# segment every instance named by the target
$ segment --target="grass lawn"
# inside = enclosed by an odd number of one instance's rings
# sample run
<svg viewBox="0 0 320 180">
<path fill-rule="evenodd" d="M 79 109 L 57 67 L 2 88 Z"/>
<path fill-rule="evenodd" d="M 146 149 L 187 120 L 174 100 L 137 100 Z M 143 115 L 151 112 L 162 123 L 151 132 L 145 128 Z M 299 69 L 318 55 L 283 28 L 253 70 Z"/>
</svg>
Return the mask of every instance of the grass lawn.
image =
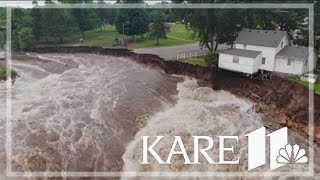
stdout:
<svg viewBox="0 0 320 180">
<path fill-rule="evenodd" d="M 198 41 L 198 38 L 194 38 L 193 40 L 193 31 L 190 29 L 186 29 L 185 25 L 181 24 L 175 24 L 171 26 L 171 31 L 166 35 L 178 38 L 187 40 L 188 41 Z"/>
<path fill-rule="evenodd" d="M 309 86 L 309 82 L 300 80 L 300 77 L 296 75 L 290 75 L 286 77 L 288 78 L 288 79 L 299 83 L 303 85 L 308 88 Z M 319 78 L 316 82 L 315 84 L 314 82 L 314 89 L 316 94 L 320 94 L 320 82 Z M 320 73 L 319 72 L 315 72 L 315 75 L 316 73 L 319 77 L 320 75 Z"/>
<path fill-rule="evenodd" d="M 138 39 L 135 44 L 131 44 L 130 43 L 129 48 L 137 49 L 135 48 L 143 48 L 154 47 L 172 46 L 178 45 L 182 45 L 194 43 L 195 42 L 189 41 L 185 41 L 168 37 L 167 39 L 160 39 L 159 41 L 159 45 L 157 46 L 156 44 L 156 40 L 145 38 L 144 40 L 140 40 Z"/>
<path fill-rule="evenodd" d="M 316 94 L 320 94 L 320 83 L 318 80 L 314 85 L 314 89 Z M 300 81 L 305 87 L 309 87 L 309 83 L 305 81 Z"/>
<path fill-rule="evenodd" d="M 203 58 L 199 57 L 195 58 L 191 58 L 183 59 L 179 59 L 178 61 L 191 64 L 195 65 L 199 65 L 204 67 L 208 67 L 208 65 L 204 60 Z"/>
<path fill-rule="evenodd" d="M 85 41 L 81 44 L 79 41 L 82 36 L 80 33 L 75 34 L 71 35 L 68 37 L 64 37 L 63 42 L 63 43 L 58 42 L 57 45 L 60 46 L 77 46 L 81 45 L 86 46 L 99 46 L 108 47 L 112 46 L 113 41 L 114 39 L 114 35 L 118 34 L 117 33 L 114 26 L 106 26 L 106 28 L 101 32 L 100 28 L 93 30 L 85 32 Z M 55 46 L 54 42 L 42 42 L 37 45 L 41 47 L 46 46 Z M 119 38 L 121 37 L 120 35 Z"/>
<path fill-rule="evenodd" d="M 58 42 L 55 44 L 52 42 L 43 42 L 39 43 L 38 47 L 53 46 L 81 46 L 79 45 L 86 46 L 93 46 L 112 47 L 113 42 L 114 40 L 114 36 L 117 35 L 120 40 L 123 39 L 123 36 L 118 34 L 114 26 L 106 26 L 106 28 L 101 32 L 100 28 L 93 30 L 85 32 L 85 41 L 82 43 L 78 42 L 82 36 L 80 33 L 74 34 L 64 38 L 62 43 Z M 169 46 L 182 45 L 186 44 L 195 43 L 198 39 L 193 40 L 192 35 L 192 30 L 187 30 L 183 24 L 174 24 L 171 26 L 171 30 L 168 34 L 168 39 L 160 39 L 159 46 Z M 156 40 L 149 39 L 146 33 L 143 38 L 137 35 L 135 43 L 129 43 L 127 48 L 140 48 L 153 47 L 157 47 Z M 132 37 L 128 37 L 129 41 Z"/>
</svg>

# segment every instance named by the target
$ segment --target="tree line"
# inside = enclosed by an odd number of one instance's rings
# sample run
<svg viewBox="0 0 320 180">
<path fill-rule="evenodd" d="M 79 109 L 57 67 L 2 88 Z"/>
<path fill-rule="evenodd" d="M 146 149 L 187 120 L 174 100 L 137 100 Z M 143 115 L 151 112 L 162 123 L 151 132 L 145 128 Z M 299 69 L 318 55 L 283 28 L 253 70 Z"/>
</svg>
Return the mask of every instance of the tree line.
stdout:
<svg viewBox="0 0 320 180">
<path fill-rule="evenodd" d="M 26 9 L 16 8 L 12 10 L 12 47 L 16 50 L 26 50 L 31 47 L 35 46 L 39 43 L 50 43 L 53 45 L 65 42 L 68 36 L 75 34 L 81 34 L 81 39 L 86 39 L 86 32 L 90 30 L 100 29 L 102 32 L 106 24 L 114 25 L 118 33 L 133 37 L 138 36 L 142 36 L 148 32 L 149 32 L 149 37 L 156 39 L 158 43 L 160 38 L 166 38 L 164 22 L 171 21 L 165 12 L 166 10 L 155 10 L 133 9 L 67 9 L 41 8 Z M 5 27 L 5 8 L 0 11 L 0 23 Z M 2 33 L 0 40 L 0 45 L 4 45 L 5 41 L 5 29 L 2 32 L 0 28 L 0 33 Z M 47 2 L 48 4 L 53 2 Z"/>
<path fill-rule="evenodd" d="M 149 31 L 150 37 L 159 41 L 159 38 L 165 38 L 164 22 L 173 22 L 177 20 L 183 21 L 186 27 L 193 30 L 194 34 L 200 41 L 200 45 L 211 50 L 216 50 L 219 44 L 225 43 L 232 44 L 240 30 L 244 28 L 250 28 L 270 30 L 284 30 L 288 32 L 290 37 L 294 44 L 308 46 L 308 9 L 288 9 L 284 8 L 282 9 L 164 9 L 160 10 L 138 9 L 13 9 L 12 16 L 12 45 L 14 49 L 24 50 L 37 44 L 37 42 L 44 41 L 58 43 L 63 42 L 65 37 L 75 33 L 80 33 L 83 39 L 86 37 L 86 31 L 99 28 L 103 29 L 106 24 L 111 24 L 115 26 L 119 34 L 124 34 L 133 38 L 136 36 L 142 36 Z M 315 45 L 318 49 L 320 45 L 320 6 L 318 2 L 307 0 L 296 0 L 294 1 L 282 0 L 276 2 L 315 3 L 315 27 L 314 31 L 315 37 Z M 215 3 L 244 2 L 246 3 L 255 2 L 250 0 L 200 0 L 172 0 L 173 3 Z M 59 0 L 63 3 L 92 3 L 92 0 Z M 4 10 L 0 10 L 0 28 L 4 26 L 5 12 Z M 142 3 L 142 0 L 123 0 L 116 3 L 138 2 Z M 4 35 L 0 36 L 0 45 L 4 43 Z M 258 1 L 262 3 L 275 2 L 271 0 Z M 54 3 L 48 0 L 47 4 Z M 97 3 L 105 3 L 101 0 Z"/>
</svg>

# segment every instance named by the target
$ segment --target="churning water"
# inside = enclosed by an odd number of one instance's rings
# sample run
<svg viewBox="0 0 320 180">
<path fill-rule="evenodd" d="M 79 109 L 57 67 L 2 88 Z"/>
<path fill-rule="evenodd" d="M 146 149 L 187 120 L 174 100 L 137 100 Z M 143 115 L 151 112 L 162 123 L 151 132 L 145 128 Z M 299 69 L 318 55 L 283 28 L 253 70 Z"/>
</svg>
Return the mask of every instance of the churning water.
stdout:
<svg viewBox="0 0 320 180">
<path fill-rule="evenodd" d="M 20 77 L 15 83 L 12 91 L 12 167 L 14 171 L 90 171 L 121 171 L 123 164 L 122 157 L 126 145 L 132 138 L 142 124 L 144 119 L 160 109 L 163 104 L 169 104 L 175 102 L 176 85 L 180 78 L 165 75 L 159 71 L 141 66 L 127 59 L 97 55 L 79 54 L 75 55 L 67 54 L 47 54 L 39 55 L 31 54 L 31 58 L 25 57 L 21 60 L 14 60 L 13 65 L 14 69 L 18 71 Z M 2 106 L 5 102 L 5 91 L 2 87 L 1 98 Z M 4 167 L 4 151 L 1 151 L 1 167 Z M 2 113 L 1 124 L 5 124 L 5 117 Z M 4 126 L 0 131 L 4 135 Z M 4 148 L 4 137 L 1 142 Z"/>
<path fill-rule="evenodd" d="M 178 95 L 178 101 L 173 107 L 169 107 L 151 117 L 146 125 L 136 135 L 134 140 L 130 142 L 123 157 L 125 165 L 122 172 L 153 172 L 148 174 L 152 176 L 163 175 L 170 173 L 170 179 L 175 179 L 180 176 L 172 172 L 212 172 L 242 172 L 244 176 L 248 172 L 247 159 L 247 152 L 246 134 L 264 126 L 264 121 L 261 115 L 253 112 L 253 104 L 245 99 L 239 98 L 226 91 L 215 91 L 207 87 L 199 87 L 195 80 L 187 80 L 177 85 Z M 211 136 L 214 142 L 213 149 L 207 151 L 209 155 L 215 162 L 219 162 L 219 140 L 217 136 L 239 136 L 239 144 L 234 141 L 225 142 L 225 147 L 230 147 L 234 146 L 234 153 L 226 152 L 225 156 L 225 160 L 230 161 L 235 161 L 240 156 L 240 165 L 225 165 L 209 164 L 207 160 L 199 155 L 199 161 L 202 164 L 190 165 L 184 164 L 185 160 L 182 155 L 175 155 L 171 160 L 172 164 L 168 165 L 161 165 L 153 156 L 149 154 L 148 159 L 149 164 L 142 165 L 143 152 L 142 150 L 143 144 L 141 136 L 146 136 L 155 137 L 150 140 L 149 145 L 156 140 L 155 136 L 166 136 L 153 148 L 165 162 L 166 161 L 174 140 L 174 136 L 181 136 L 183 142 L 190 160 L 193 161 L 194 145 L 192 136 Z M 298 144 L 307 150 L 306 142 L 307 140 L 293 132 L 290 132 L 289 142 Z M 308 171 L 308 165 L 303 165 L 285 166 L 279 169 L 279 171 L 295 172 L 299 171 L 303 172 Z M 254 169 L 254 172 L 268 172 L 269 165 Z M 200 142 L 198 148 L 204 148 L 208 146 L 208 141 Z M 200 179 L 191 177 L 183 179 Z M 144 180 L 149 178 L 140 178 Z M 285 179 L 285 175 L 281 178 Z"/>
<path fill-rule="evenodd" d="M 234 135 L 239 136 L 239 143 L 235 143 L 235 153 L 241 157 L 246 157 L 247 152 L 244 135 L 263 126 L 263 122 L 260 115 L 252 111 L 252 103 L 244 99 L 239 98 L 225 91 L 214 91 L 210 88 L 199 87 L 195 81 L 167 75 L 156 69 L 151 69 L 133 62 L 127 59 L 93 54 L 30 54 L 26 56 L 16 56 L 12 66 L 20 75 L 13 86 L 12 93 L 12 171 L 41 171 L 101 172 L 148 172 L 211 171 L 233 171 L 247 172 L 246 160 L 240 162 L 241 165 L 210 165 L 200 156 L 201 165 L 184 165 L 181 156 L 173 156 L 172 165 L 161 165 L 150 157 L 150 165 L 141 165 L 142 159 L 142 136 L 151 136 L 162 135 L 168 137 L 181 136 L 185 144 L 188 154 L 193 154 L 192 135 L 211 136 L 214 140 L 214 147 L 218 147 L 218 135 Z M 0 166 L 1 172 L 5 172 L 5 113 L 1 113 L 0 120 L 2 125 L 0 129 Z M 155 149 L 164 160 L 172 146 L 172 139 L 168 138 L 160 142 Z M 1 112 L 5 112 L 5 84 L 1 82 Z M 298 141 L 306 146 L 307 139 L 294 134 L 290 142 Z M 307 166 L 287 167 L 283 170 L 291 170 L 297 168 L 301 171 L 307 171 Z M 217 161 L 218 148 L 214 148 L 209 154 L 213 159 Z M 235 160 L 234 154 L 226 153 L 226 160 Z M 257 170 L 260 171 L 269 169 L 265 167 Z M 205 142 L 199 146 L 206 146 Z"/>
</svg>

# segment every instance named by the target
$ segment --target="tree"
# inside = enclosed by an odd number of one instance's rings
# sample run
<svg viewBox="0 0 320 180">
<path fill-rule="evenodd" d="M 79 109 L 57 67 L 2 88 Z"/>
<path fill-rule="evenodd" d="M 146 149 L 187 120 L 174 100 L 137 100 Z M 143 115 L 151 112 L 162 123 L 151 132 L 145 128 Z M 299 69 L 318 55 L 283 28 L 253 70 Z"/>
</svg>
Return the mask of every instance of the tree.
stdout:
<svg viewBox="0 0 320 180">
<path fill-rule="evenodd" d="M 223 44 L 224 43 L 229 44 L 233 44 L 233 43 L 236 38 L 238 33 L 242 28 L 239 26 L 243 21 L 239 10 L 232 10 L 228 9 L 224 10 L 218 8 L 215 12 L 215 17 L 217 21 L 215 24 L 216 25 L 215 32 L 215 45 L 214 50 L 216 51 L 218 47 L 219 44 Z"/>
<path fill-rule="evenodd" d="M 116 18 L 117 10 L 115 9 L 110 9 L 99 8 L 95 10 L 97 11 L 96 12 L 99 22 L 99 24 L 101 28 L 101 33 L 103 29 L 104 28 L 106 23 L 110 24 L 114 24 L 115 18 Z M 101 4 L 107 4 L 102 0 L 98 0 L 98 3 Z"/>
<path fill-rule="evenodd" d="M 171 0 L 173 4 L 174 3 L 182 3 L 186 0 Z"/>
<path fill-rule="evenodd" d="M 18 41 L 19 46 L 18 48 L 22 50 L 26 50 L 30 47 L 32 42 L 34 39 L 34 35 L 32 31 L 32 28 L 30 27 L 25 27 L 21 28 L 17 33 L 16 32 Z"/>
<path fill-rule="evenodd" d="M 142 35 L 148 32 L 149 26 L 148 16 L 147 12 L 143 9 L 121 9 L 118 14 L 116 19 L 115 26 L 118 32 L 125 35 L 132 36 L 133 40 L 135 35 Z"/>
<path fill-rule="evenodd" d="M 144 2 L 144 0 L 119 0 L 120 2 L 123 2 L 123 3 L 143 3 Z M 118 0 L 117 0 L 118 1 Z"/>
<path fill-rule="evenodd" d="M 315 5 L 315 9 L 314 7 L 315 12 L 315 16 L 314 23 L 315 23 L 314 27 L 315 33 L 314 31 L 315 39 L 315 47 L 319 53 L 320 45 L 320 4 L 318 1 Z"/>
<path fill-rule="evenodd" d="M 46 36 L 48 42 L 48 38 L 54 38 L 55 42 L 59 39 L 60 42 L 63 42 L 63 37 L 67 35 L 73 31 L 75 27 L 77 27 L 74 22 L 74 20 L 71 15 L 71 11 L 67 9 L 42 9 L 41 11 L 42 23 L 41 21 L 43 32 L 42 30 L 43 36 Z"/>
<path fill-rule="evenodd" d="M 3 46 L 4 47 L 6 40 L 6 14 L 5 8 L 0 8 L 0 50 Z"/>
<path fill-rule="evenodd" d="M 151 17 L 150 32 L 150 37 L 156 39 L 157 45 L 159 45 L 159 39 L 162 38 L 166 39 L 166 30 L 164 22 L 165 18 L 165 15 L 159 10 L 153 10 L 150 16 Z"/>
<path fill-rule="evenodd" d="M 190 27 L 194 30 L 194 36 L 197 36 L 200 40 L 200 46 L 208 48 L 210 51 L 217 50 L 219 43 L 232 43 L 235 38 L 238 31 L 239 31 L 239 27 L 236 25 L 243 21 L 242 16 L 239 15 L 240 11 L 235 9 L 231 10 L 227 9 L 195 9 L 193 10 L 185 10 L 186 15 L 184 20 L 189 23 L 190 23 Z M 187 0 L 188 3 L 203 3 L 228 2 L 230 1 L 204 0 Z M 181 1 L 175 0 L 176 3 L 180 3 Z"/>
<path fill-rule="evenodd" d="M 34 38 L 35 36 L 36 41 L 38 41 L 42 38 L 43 34 L 43 28 L 41 18 L 42 20 L 41 9 L 35 8 L 36 9 L 31 9 L 32 25 L 32 31 L 34 34 Z"/>
<path fill-rule="evenodd" d="M 73 18 L 78 27 L 82 34 L 82 37 L 84 40 L 85 36 L 85 32 L 94 28 L 99 24 L 99 21 L 96 12 L 92 9 L 74 9 L 72 13 L 73 14 Z M 58 0 L 59 2 L 66 3 L 93 3 L 93 0 Z M 101 22 L 100 23 L 101 25 Z"/>
<path fill-rule="evenodd" d="M 92 29 L 96 27 L 99 23 L 98 24 L 98 19 L 96 14 L 94 10 L 92 9 L 74 9 L 73 12 L 74 17 L 75 21 L 77 24 L 82 34 L 82 37 L 84 40 L 85 36 L 85 31 L 91 30 Z"/>
<path fill-rule="evenodd" d="M 197 36 L 200 40 L 200 46 L 208 48 L 210 51 L 217 50 L 219 44 L 223 43 L 227 43 L 232 44 L 236 37 L 239 28 L 236 24 L 240 24 L 242 20 L 238 10 L 208 9 L 204 9 L 198 10 L 198 9 L 190 12 L 186 19 L 190 24 L 191 27 L 194 31 L 194 36 Z"/>
<path fill-rule="evenodd" d="M 101 32 L 102 32 L 105 24 L 105 20 L 107 19 L 107 9 L 100 8 L 99 7 L 96 11 L 97 16 L 99 20 L 99 24 L 101 28 Z M 98 0 L 98 3 L 100 4 L 104 4 L 106 3 L 102 0 Z"/>
<path fill-rule="evenodd" d="M 34 40 L 34 36 L 32 30 L 32 18 L 29 11 L 25 9 L 14 9 L 12 12 L 12 45 L 13 49 L 20 50 L 27 50 L 33 44 Z"/>
<path fill-rule="evenodd" d="M 243 10 L 231 9 L 233 10 L 225 9 L 203 9 L 199 10 L 195 10 L 189 11 L 185 10 L 186 15 L 186 21 L 189 22 L 195 33 L 194 35 L 199 37 L 201 46 L 204 46 L 211 50 L 216 50 L 219 44 L 224 43 L 232 44 L 240 30 L 244 28 L 248 28 L 272 30 L 278 29 L 287 31 L 291 39 L 293 39 L 293 35 L 296 34 L 296 30 L 300 29 L 301 39 L 296 40 L 297 44 L 302 45 L 308 44 L 306 36 L 307 36 L 307 32 L 304 27 L 305 25 L 304 21 L 307 16 L 307 10 L 301 9 L 290 10 L 276 9 L 257 9 Z M 235 2 L 234 0 L 188 0 L 187 3 L 224 3 Z M 244 0 L 241 2 L 251 2 L 251 0 Z M 181 1 L 173 0 L 178 3 Z M 282 1 L 286 2 L 288 1 L 284 0 Z"/>
</svg>

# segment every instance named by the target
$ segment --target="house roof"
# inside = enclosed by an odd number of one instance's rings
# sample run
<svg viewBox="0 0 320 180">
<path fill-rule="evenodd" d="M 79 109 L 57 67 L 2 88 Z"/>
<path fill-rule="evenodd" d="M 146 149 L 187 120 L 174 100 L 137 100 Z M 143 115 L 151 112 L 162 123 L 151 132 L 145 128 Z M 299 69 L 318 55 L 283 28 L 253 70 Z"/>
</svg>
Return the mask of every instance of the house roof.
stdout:
<svg viewBox="0 0 320 180">
<path fill-rule="evenodd" d="M 287 36 L 287 32 L 285 31 L 265 30 L 247 29 L 243 29 L 239 34 L 236 40 L 235 39 L 235 43 L 244 44 L 255 45 L 259 46 L 276 47 L 278 46 L 284 36 Z"/>
<path fill-rule="evenodd" d="M 290 58 L 299 59 L 303 60 L 307 58 L 309 54 L 309 49 L 308 47 L 298 46 L 293 46 L 287 45 L 275 56 L 280 57 L 285 57 Z"/>
<path fill-rule="evenodd" d="M 233 55 L 244 57 L 254 58 L 260 54 L 262 52 L 260 51 L 247 50 L 243 49 L 228 49 L 230 50 L 221 51 L 220 53 L 224 54 Z"/>
</svg>

